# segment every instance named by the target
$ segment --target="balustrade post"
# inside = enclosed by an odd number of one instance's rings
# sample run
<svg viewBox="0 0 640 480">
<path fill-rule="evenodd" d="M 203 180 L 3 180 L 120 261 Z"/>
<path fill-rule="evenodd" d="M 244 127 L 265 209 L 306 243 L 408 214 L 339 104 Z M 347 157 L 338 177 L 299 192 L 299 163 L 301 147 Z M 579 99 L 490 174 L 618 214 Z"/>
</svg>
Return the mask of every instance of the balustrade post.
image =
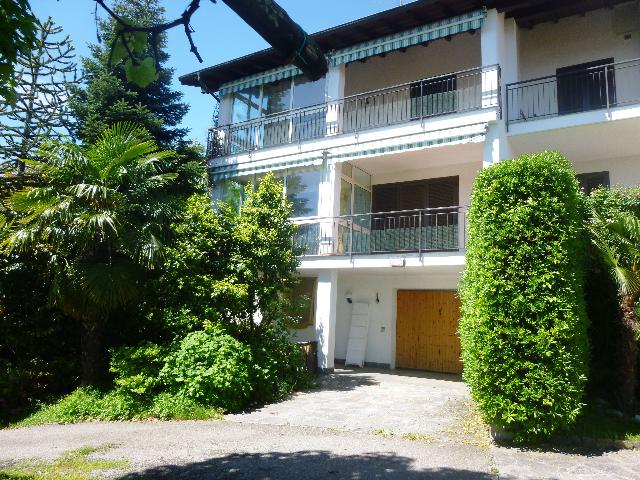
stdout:
<svg viewBox="0 0 640 480">
<path fill-rule="evenodd" d="M 610 108 L 609 92 L 608 75 L 607 65 L 605 65 L 604 68 L 604 77 L 605 87 L 606 103 L 606 107 L 608 111 Z"/>
</svg>

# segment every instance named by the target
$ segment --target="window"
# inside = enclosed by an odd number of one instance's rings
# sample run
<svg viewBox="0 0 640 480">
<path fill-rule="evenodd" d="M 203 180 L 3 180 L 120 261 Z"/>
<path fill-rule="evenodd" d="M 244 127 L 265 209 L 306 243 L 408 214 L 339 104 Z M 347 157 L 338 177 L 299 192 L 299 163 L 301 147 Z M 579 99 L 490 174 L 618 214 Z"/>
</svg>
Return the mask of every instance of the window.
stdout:
<svg viewBox="0 0 640 480">
<path fill-rule="evenodd" d="M 261 96 L 260 87 L 253 87 L 233 94 L 232 105 L 232 123 L 238 123 L 254 119 L 259 117 L 261 110 Z"/>
<path fill-rule="evenodd" d="M 317 278 L 302 277 L 296 288 L 295 286 L 288 296 L 292 303 L 292 311 L 288 312 L 294 316 L 300 318 L 300 322 L 288 325 L 291 328 L 300 329 L 315 325 L 315 300 L 317 285 Z"/>
<path fill-rule="evenodd" d="M 317 216 L 319 213 L 319 187 L 322 180 L 322 172 L 319 168 L 315 170 L 296 172 L 288 172 L 286 176 L 286 195 L 293 205 L 294 210 L 292 216 L 294 217 Z"/>
<path fill-rule="evenodd" d="M 595 172 L 579 174 L 577 176 L 581 189 L 587 196 L 594 190 L 599 187 L 603 187 L 609 188 L 610 186 L 609 171 L 604 171 L 602 172 Z"/>
<path fill-rule="evenodd" d="M 342 164 L 342 174 L 340 196 L 340 215 L 357 215 L 371 212 L 371 175 L 347 162 Z"/>
<path fill-rule="evenodd" d="M 567 114 L 603 108 L 616 103 L 615 71 L 612 65 L 614 58 L 595 61 L 556 69 L 557 81 L 558 115 Z M 605 64 L 607 66 L 605 75 Z"/>
<path fill-rule="evenodd" d="M 325 78 L 315 81 L 311 81 L 302 75 L 291 78 L 242 90 L 233 94 L 232 101 L 232 123 L 237 123 L 283 112 L 292 109 L 301 108 L 324 103 L 325 99 Z"/>
<path fill-rule="evenodd" d="M 431 208 L 458 206 L 458 176 L 388 184 L 374 185 L 372 190 L 373 212 L 387 212 Z"/>
</svg>

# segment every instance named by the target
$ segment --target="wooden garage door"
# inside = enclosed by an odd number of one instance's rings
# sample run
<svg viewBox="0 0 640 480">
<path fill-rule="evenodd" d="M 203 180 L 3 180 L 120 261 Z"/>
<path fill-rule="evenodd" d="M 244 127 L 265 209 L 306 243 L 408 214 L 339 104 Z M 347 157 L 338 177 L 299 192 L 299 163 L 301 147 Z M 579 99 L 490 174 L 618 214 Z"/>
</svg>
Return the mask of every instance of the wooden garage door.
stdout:
<svg viewBox="0 0 640 480">
<path fill-rule="evenodd" d="M 460 343 L 457 334 L 458 322 L 460 315 L 460 302 L 455 291 L 400 290 L 397 295 L 396 348 L 396 368 L 420 369 L 439 372 L 458 373 L 462 372 L 462 365 L 460 359 Z"/>
</svg>

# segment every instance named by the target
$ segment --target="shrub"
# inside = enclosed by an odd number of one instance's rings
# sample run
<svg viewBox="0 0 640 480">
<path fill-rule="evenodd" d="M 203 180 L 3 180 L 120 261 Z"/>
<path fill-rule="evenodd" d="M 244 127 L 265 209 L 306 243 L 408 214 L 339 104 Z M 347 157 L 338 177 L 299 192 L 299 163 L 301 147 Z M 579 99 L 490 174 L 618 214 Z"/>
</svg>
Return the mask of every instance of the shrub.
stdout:
<svg viewBox="0 0 640 480">
<path fill-rule="evenodd" d="M 311 378 L 303 363 L 302 354 L 300 348 L 290 340 L 288 331 L 284 327 L 277 324 L 263 333 L 260 339 L 251 345 L 254 364 L 252 369 L 253 401 L 258 404 L 266 403 L 282 399 L 296 390 L 307 387 L 311 384 Z"/>
<path fill-rule="evenodd" d="M 219 326 L 211 326 L 205 331 L 191 332 L 181 340 L 177 349 L 167 359 L 161 373 L 162 378 L 174 393 L 203 405 L 219 407 L 231 411 L 238 410 L 246 406 L 252 391 L 250 375 L 252 360 L 251 353 L 248 347 L 226 333 Z"/>
<path fill-rule="evenodd" d="M 598 250 L 592 247 L 590 251 L 587 273 L 587 279 L 585 287 L 588 312 L 591 321 L 590 340 L 592 345 L 590 390 L 593 394 L 618 404 L 620 408 L 624 408 L 621 387 L 625 382 L 628 373 L 625 368 L 625 344 L 623 322 L 618 297 L 618 288 Z M 587 200 L 590 210 L 605 222 L 613 222 L 625 215 L 632 215 L 640 218 L 640 187 L 614 187 L 610 189 L 602 188 L 593 191 Z M 609 243 L 617 243 L 605 230 L 599 233 L 608 238 Z"/>
<path fill-rule="evenodd" d="M 513 431 L 515 441 L 547 436 L 573 423 L 581 410 L 588 367 L 587 321 L 583 296 L 583 253 L 585 248 L 584 203 L 578 189 L 578 183 L 568 161 L 558 153 L 542 152 L 499 163 L 481 172 L 475 181 L 469 213 L 469 234 L 467 246 L 467 265 L 461 286 L 462 314 L 460 332 L 463 351 L 464 377 L 486 420 L 500 428 Z"/>
<path fill-rule="evenodd" d="M 157 418 L 161 420 L 193 420 L 216 419 L 222 418 L 222 411 L 217 408 L 205 407 L 187 398 L 166 392 L 160 394 L 154 398 L 153 402 L 147 413 L 151 417 Z"/>
<path fill-rule="evenodd" d="M 114 384 L 120 389 L 131 394 L 148 397 L 156 392 L 161 386 L 160 373 L 169 349 L 150 342 L 146 342 L 137 347 L 121 347 L 113 351 L 111 356 L 110 371 L 115 374 Z"/>
</svg>

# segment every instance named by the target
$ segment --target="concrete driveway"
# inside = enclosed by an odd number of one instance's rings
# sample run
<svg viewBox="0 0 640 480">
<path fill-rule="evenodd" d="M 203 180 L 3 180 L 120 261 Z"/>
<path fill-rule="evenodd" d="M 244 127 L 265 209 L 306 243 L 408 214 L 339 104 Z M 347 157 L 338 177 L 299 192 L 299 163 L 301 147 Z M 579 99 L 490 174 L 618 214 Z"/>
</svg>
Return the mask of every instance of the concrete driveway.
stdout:
<svg viewBox="0 0 640 480">
<path fill-rule="evenodd" d="M 318 388 L 293 395 L 290 399 L 248 413 L 228 416 L 222 421 L 190 422 L 137 422 L 89 423 L 74 425 L 52 425 L 0 431 L 0 469 L 26 459 L 54 460 L 68 451 L 88 446 L 105 447 L 92 457 L 127 460 L 128 466 L 118 471 L 98 472 L 101 477 L 125 479 L 231 479 L 256 480 L 341 479 L 395 479 L 560 480 L 640 479 L 640 451 L 607 449 L 593 450 L 527 450 L 494 446 L 472 407 L 466 386 L 456 376 L 400 371 L 342 369 L 320 378 Z"/>
<path fill-rule="evenodd" d="M 464 418 L 466 408 L 470 401 L 468 389 L 459 376 L 406 370 L 336 369 L 335 373 L 319 376 L 318 387 L 310 391 L 297 393 L 287 400 L 245 414 L 227 415 L 226 420 L 235 422 L 261 424 L 326 428 L 380 434 L 418 434 L 424 436 L 438 435 L 451 429 Z"/>
</svg>

